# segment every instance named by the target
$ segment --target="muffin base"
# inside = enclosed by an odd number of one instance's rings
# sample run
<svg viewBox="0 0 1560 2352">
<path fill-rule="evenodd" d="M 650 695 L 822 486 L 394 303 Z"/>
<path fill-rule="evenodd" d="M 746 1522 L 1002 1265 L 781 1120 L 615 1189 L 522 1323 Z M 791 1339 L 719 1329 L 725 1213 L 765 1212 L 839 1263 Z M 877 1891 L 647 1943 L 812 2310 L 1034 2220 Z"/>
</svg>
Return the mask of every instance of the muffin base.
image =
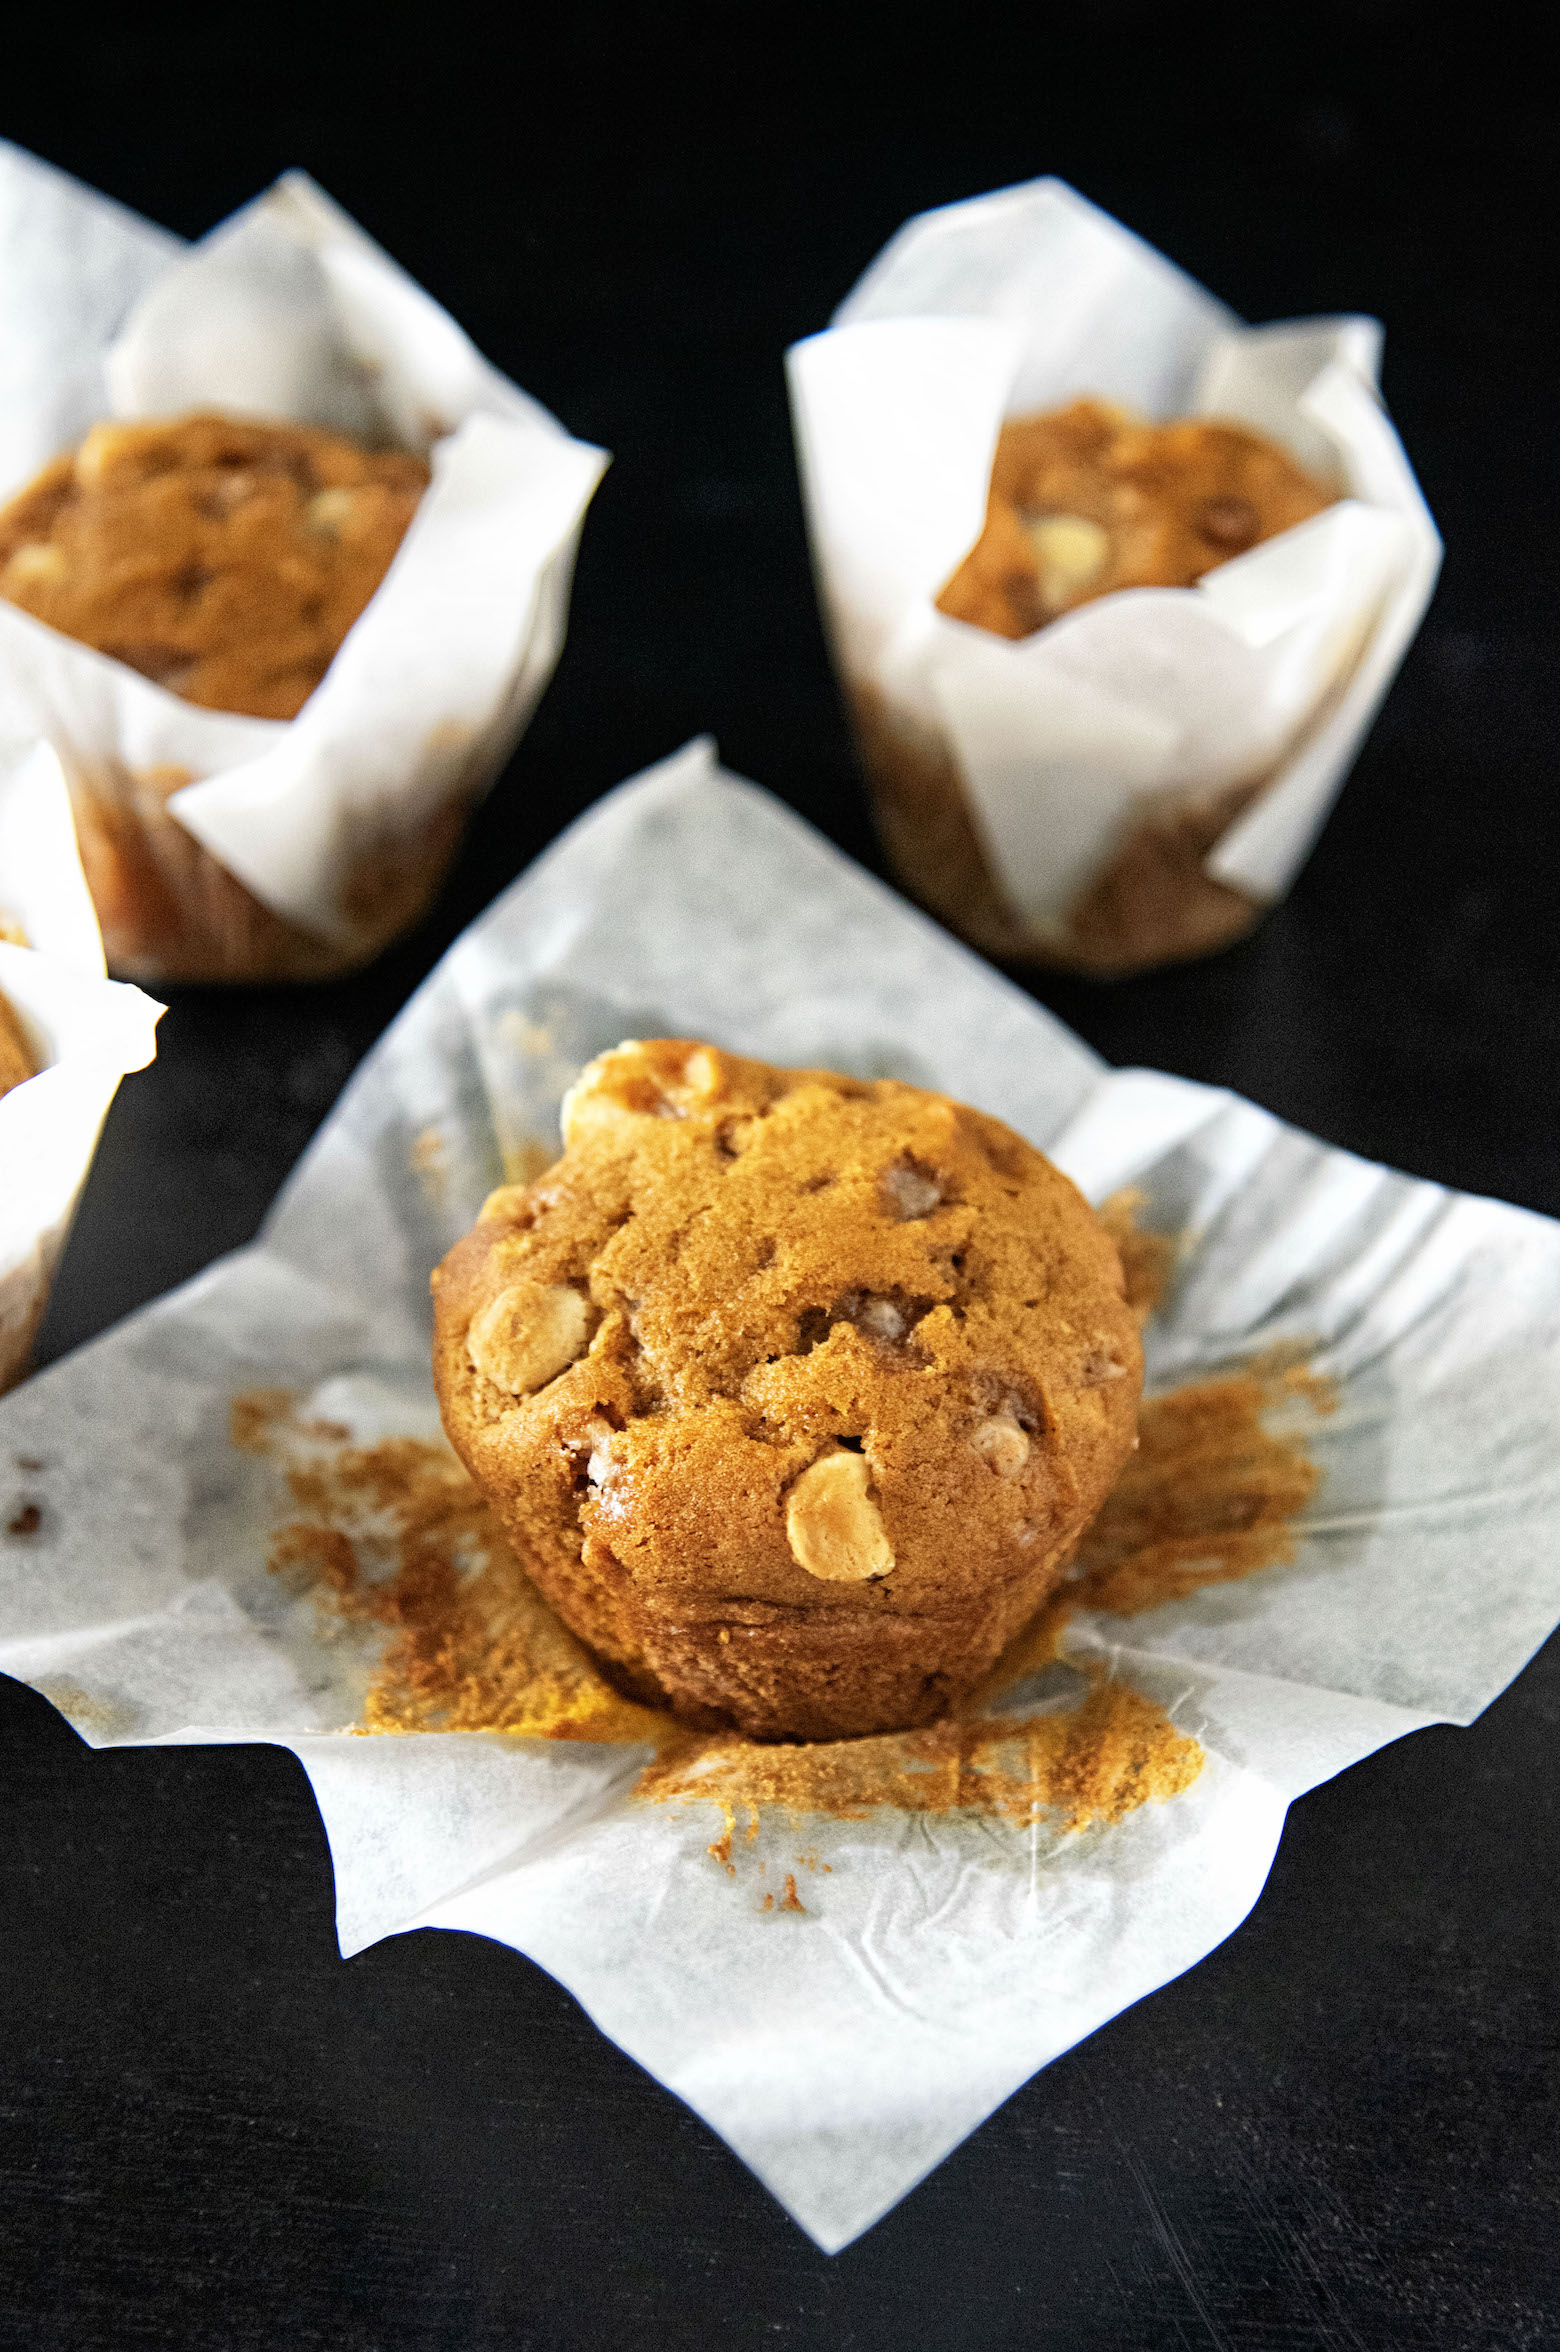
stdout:
<svg viewBox="0 0 1560 2352">
<path fill-rule="evenodd" d="M 348 941 L 325 940 L 290 923 L 262 903 L 169 812 L 166 802 L 193 779 L 184 767 L 158 766 L 138 771 L 105 765 L 70 785 L 82 864 L 100 923 L 110 972 L 138 983 L 285 983 L 329 979 L 360 969 L 421 918 L 436 897 L 462 840 L 472 805 L 467 792 L 451 798 L 415 829 L 387 838 L 355 863 L 342 904 L 353 931 Z"/>
<path fill-rule="evenodd" d="M 1010 905 L 989 865 L 952 752 L 934 734 L 903 721 L 876 687 L 857 681 L 848 688 L 848 700 L 880 835 L 899 879 L 920 904 L 995 960 L 1079 973 L 1101 979 L 1122 977 L 1217 952 L 1249 933 L 1267 912 L 1266 905 L 1208 876 L 1203 861 L 1236 817 L 1262 794 L 1267 777 L 1203 793 L 1184 793 L 1145 808 L 1119 839 L 1110 857 L 1069 907 L 1063 928 L 1053 935 L 1036 932 Z"/>
</svg>

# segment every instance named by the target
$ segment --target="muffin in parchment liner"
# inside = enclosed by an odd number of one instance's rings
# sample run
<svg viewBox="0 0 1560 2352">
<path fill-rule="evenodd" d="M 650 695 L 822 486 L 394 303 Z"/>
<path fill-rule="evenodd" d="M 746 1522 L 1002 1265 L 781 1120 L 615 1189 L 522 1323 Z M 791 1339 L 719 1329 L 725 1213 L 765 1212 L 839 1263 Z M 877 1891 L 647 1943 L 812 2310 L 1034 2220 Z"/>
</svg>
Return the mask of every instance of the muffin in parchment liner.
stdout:
<svg viewBox="0 0 1560 2352">
<path fill-rule="evenodd" d="M 471 811 L 514 747 L 557 663 L 583 514 L 607 461 L 485 361 L 455 322 L 304 176 L 294 173 L 190 247 L 15 149 L 0 146 L 0 276 L 17 364 L 0 402 L 0 501 L 13 502 L 41 477 L 83 503 L 141 426 L 229 420 L 235 437 L 300 426 L 331 438 L 325 473 L 311 473 L 286 432 L 274 460 L 228 452 L 208 534 L 192 554 L 188 515 L 136 565 L 114 546 L 111 588 L 124 604 L 89 644 L 43 616 L 101 607 L 102 595 L 48 597 L 72 565 L 109 563 L 103 527 L 48 533 L 0 545 L 0 733 L 47 739 L 62 760 L 111 969 L 139 980 L 272 980 L 327 977 L 365 963 L 425 912 L 447 871 Z M 294 670 L 304 698 L 264 686 L 248 709 L 202 707 L 226 690 L 182 655 L 180 633 L 157 622 L 170 593 L 192 608 L 231 589 L 234 577 L 208 549 L 231 493 L 258 511 L 279 484 L 296 505 L 299 547 L 323 552 L 349 538 L 384 486 L 369 477 L 406 464 L 430 477 L 378 583 L 344 633 L 325 628 L 306 579 Z"/>
<path fill-rule="evenodd" d="M 0 1393 L 21 1379 L 46 1308 L 52 1277 L 102 1124 L 121 1077 L 153 1059 L 160 1007 L 136 988 L 105 979 L 102 944 L 78 856 L 64 778 L 54 752 L 44 744 L 0 740 Z"/>
<path fill-rule="evenodd" d="M 1251 329 L 1171 263 L 1060 182 L 1048 178 L 918 217 L 898 233 L 837 312 L 832 326 L 787 355 L 793 415 L 820 595 L 884 841 L 902 880 L 932 910 L 990 954 L 1111 976 L 1208 953 L 1242 935 L 1293 883 L 1423 615 L 1439 565 L 1440 541 L 1375 387 L 1382 333 L 1368 318 L 1304 320 Z M 948 592 L 992 535 L 993 462 L 1004 427 L 1088 402 L 1108 403 L 1132 424 L 1184 418 L 1207 437 L 1275 449 L 1327 502 L 1290 528 L 1226 532 L 1193 585 L 1126 585 L 1036 611 L 1028 635 L 952 617 L 979 601 Z M 1066 511 L 1039 520 L 1074 540 L 1096 526 Z"/>
</svg>

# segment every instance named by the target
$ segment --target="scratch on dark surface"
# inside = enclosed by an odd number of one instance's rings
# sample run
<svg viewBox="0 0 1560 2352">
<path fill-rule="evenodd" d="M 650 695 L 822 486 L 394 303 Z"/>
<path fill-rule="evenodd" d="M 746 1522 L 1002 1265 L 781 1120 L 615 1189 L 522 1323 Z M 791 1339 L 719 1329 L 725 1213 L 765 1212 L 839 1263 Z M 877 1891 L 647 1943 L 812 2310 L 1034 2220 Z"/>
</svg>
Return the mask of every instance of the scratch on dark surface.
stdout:
<svg viewBox="0 0 1560 2352">
<path fill-rule="evenodd" d="M 1294 2227 L 1292 2214 L 1287 2220 L 1254 2171 L 1242 2161 L 1237 2168 L 1241 2187 L 1258 2227 L 1272 2248 L 1277 2259 L 1308 2284 L 1320 2308 L 1313 2308 L 1320 2347 L 1336 2347 L 1338 2352 L 1369 2352 L 1368 2346 L 1338 2306 L 1332 2285 L 1304 2235 Z M 1301 2202 L 1311 2218 L 1335 2222 L 1344 2218 L 1327 2200 L 1305 2195 L 1300 2174 L 1290 2173 L 1291 2202 Z"/>
<path fill-rule="evenodd" d="M 1191 2305 L 1217 2352 L 1232 2352 L 1230 2340 L 1209 2310 L 1198 2288 L 1190 2260 L 1180 2239 L 1158 2199 L 1145 2171 L 1118 2135 L 1113 2135 L 1146 2208 L 1154 2231 L 1164 2248 Z"/>
</svg>

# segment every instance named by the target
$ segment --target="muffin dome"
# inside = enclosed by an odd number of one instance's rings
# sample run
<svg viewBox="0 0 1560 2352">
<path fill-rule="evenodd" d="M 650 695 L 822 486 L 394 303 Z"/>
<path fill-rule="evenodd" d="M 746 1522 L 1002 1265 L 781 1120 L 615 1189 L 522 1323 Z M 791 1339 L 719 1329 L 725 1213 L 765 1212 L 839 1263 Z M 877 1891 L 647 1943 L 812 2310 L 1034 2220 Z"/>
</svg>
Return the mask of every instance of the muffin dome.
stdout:
<svg viewBox="0 0 1560 2352">
<path fill-rule="evenodd" d="M 729 1723 L 757 1737 L 836 1737 L 926 1722 L 973 1685 L 1052 1589 L 1134 1442 L 1142 1356 L 1114 1245 L 1074 1186 L 1013 1131 L 945 1097 L 898 1083 L 771 1067 L 686 1040 L 627 1044 L 590 1064 L 564 1105 L 565 1156 L 534 1185 L 501 1189 L 435 1274 L 435 1379 L 446 1428 L 535 1583 L 626 1688 L 708 1728 Z"/>
</svg>

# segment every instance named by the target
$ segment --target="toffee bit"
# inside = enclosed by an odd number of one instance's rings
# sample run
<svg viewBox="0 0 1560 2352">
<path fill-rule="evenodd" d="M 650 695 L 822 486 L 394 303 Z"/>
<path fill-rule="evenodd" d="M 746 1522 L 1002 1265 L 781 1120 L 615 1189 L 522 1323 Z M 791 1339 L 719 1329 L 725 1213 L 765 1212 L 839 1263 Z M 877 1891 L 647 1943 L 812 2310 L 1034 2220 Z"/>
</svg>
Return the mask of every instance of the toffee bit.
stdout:
<svg viewBox="0 0 1560 2352">
<path fill-rule="evenodd" d="M 1211 544 L 1230 554 L 1253 546 L 1261 535 L 1261 522 L 1257 510 L 1249 500 L 1238 496 L 1224 496 L 1205 498 L 1197 512 L 1197 528 L 1201 536 Z"/>
</svg>

